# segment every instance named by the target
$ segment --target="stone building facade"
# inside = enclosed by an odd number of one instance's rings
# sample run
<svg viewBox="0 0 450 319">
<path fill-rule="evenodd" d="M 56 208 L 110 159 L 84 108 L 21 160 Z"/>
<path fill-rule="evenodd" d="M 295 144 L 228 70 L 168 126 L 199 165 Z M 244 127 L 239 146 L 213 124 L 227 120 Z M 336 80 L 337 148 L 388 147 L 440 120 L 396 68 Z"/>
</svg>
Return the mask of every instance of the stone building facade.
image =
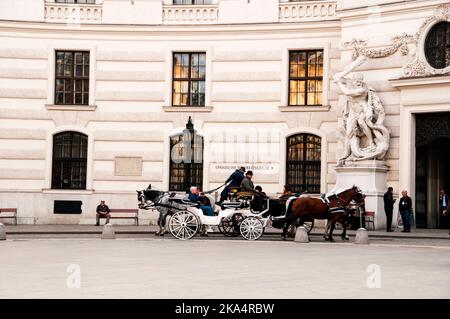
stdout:
<svg viewBox="0 0 450 319">
<path fill-rule="evenodd" d="M 321 193 L 332 191 L 336 182 L 335 166 L 342 151 L 342 112 L 346 102 L 332 77 L 353 61 L 355 54 L 367 54 L 369 60 L 358 69 L 380 96 L 386 111 L 386 125 L 391 131 L 390 147 L 385 160 L 389 168 L 386 184 L 393 187 L 396 194 L 402 189 L 408 189 L 415 201 L 418 227 L 443 227 L 443 222 L 437 213 L 438 189 L 450 186 L 450 173 L 444 165 L 449 135 L 445 120 L 450 112 L 450 52 L 439 65 L 430 66 L 428 35 L 441 23 L 437 38 L 449 31 L 449 0 L 363 0 L 353 1 L 341 0 L 305 1 L 249 0 L 174 1 L 169 0 L 1 0 L 0 6 L 0 207 L 17 207 L 19 224 L 38 223 L 85 224 L 94 222 L 96 205 L 103 199 L 113 208 L 136 208 L 136 190 L 151 184 L 155 188 L 181 191 L 186 183 L 197 184 L 206 190 L 218 187 L 237 166 L 243 165 L 255 172 L 254 181 L 272 195 L 279 193 L 285 183 L 295 184 L 298 190 Z M 179 145 L 190 117 L 202 152 L 196 162 L 188 167 L 173 162 L 173 156 L 187 151 Z M 82 214 L 55 214 L 55 201 L 82 201 Z M 156 217 L 153 212 L 140 212 L 144 223 Z M 382 58 L 372 53 L 390 49 Z M 420 146 L 415 140 L 420 135 Z"/>
</svg>

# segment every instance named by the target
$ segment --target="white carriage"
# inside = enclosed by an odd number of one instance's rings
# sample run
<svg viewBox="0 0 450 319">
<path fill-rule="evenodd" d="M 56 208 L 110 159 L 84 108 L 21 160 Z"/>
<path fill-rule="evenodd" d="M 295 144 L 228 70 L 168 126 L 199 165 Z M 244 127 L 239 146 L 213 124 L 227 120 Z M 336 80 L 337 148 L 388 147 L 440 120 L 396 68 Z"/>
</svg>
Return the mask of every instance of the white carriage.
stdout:
<svg viewBox="0 0 450 319">
<path fill-rule="evenodd" d="M 169 200 L 173 202 L 179 207 L 183 207 L 172 214 L 168 224 L 169 230 L 173 236 L 179 239 L 184 240 L 190 239 L 200 232 L 205 231 L 205 227 L 216 226 L 219 228 L 220 232 L 227 236 L 231 237 L 241 235 L 248 240 L 255 240 L 259 238 L 263 235 L 265 227 L 270 219 L 262 216 L 269 210 L 269 206 L 265 211 L 259 213 L 255 213 L 251 211 L 249 203 L 249 198 L 238 200 L 225 202 L 222 206 L 217 205 L 211 196 L 207 194 L 214 212 L 216 216 L 208 216 L 204 214 L 198 204 L 190 202 L 182 198 L 173 198 Z"/>
<path fill-rule="evenodd" d="M 252 211 L 250 204 L 255 195 L 251 192 L 239 192 L 232 190 L 228 201 L 224 202 L 221 206 L 217 205 L 212 196 L 208 194 L 204 194 L 209 200 L 211 206 L 214 212 L 214 216 L 208 216 L 204 214 L 199 204 L 188 201 L 185 196 L 172 193 L 149 189 L 138 191 L 138 200 L 140 209 L 164 209 L 164 213 L 160 212 L 160 217 L 165 221 L 165 216 L 169 215 L 170 219 L 168 225 L 169 230 L 174 237 L 183 240 L 189 239 L 200 233 L 205 235 L 207 227 L 215 226 L 219 228 L 220 232 L 226 236 L 233 237 L 241 235 L 245 240 L 258 240 L 264 233 L 266 226 L 270 224 L 272 227 L 281 229 L 285 225 L 287 208 L 290 200 L 298 198 L 295 196 L 291 197 L 288 202 L 280 203 L 280 199 L 272 199 L 266 198 L 263 211 L 259 212 Z M 304 225 L 308 232 L 313 228 L 314 220 L 306 222 Z M 295 234 L 295 229 L 297 225 L 295 223 L 291 225 L 289 233 Z"/>
</svg>

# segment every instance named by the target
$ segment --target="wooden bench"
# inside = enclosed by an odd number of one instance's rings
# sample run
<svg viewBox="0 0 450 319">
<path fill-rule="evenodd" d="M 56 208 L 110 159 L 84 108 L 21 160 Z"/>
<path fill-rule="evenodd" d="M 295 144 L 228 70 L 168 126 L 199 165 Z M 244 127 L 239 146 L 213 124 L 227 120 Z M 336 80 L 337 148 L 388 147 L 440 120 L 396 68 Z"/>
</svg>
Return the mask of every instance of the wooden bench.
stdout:
<svg viewBox="0 0 450 319">
<path fill-rule="evenodd" d="M 138 215 L 139 210 L 137 209 L 110 209 L 110 219 L 134 219 L 135 221 L 135 225 L 138 226 L 139 226 L 139 222 Z M 118 216 L 114 214 L 122 215 L 124 214 L 128 214 L 128 216 Z M 105 218 L 107 218 L 101 215 L 100 214 L 100 219 Z"/>
<path fill-rule="evenodd" d="M 0 219 L 6 218 L 13 219 L 14 219 L 14 225 L 17 225 L 17 208 L 0 208 Z M 9 213 L 5 215 L 3 213 Z"/>
</svg>

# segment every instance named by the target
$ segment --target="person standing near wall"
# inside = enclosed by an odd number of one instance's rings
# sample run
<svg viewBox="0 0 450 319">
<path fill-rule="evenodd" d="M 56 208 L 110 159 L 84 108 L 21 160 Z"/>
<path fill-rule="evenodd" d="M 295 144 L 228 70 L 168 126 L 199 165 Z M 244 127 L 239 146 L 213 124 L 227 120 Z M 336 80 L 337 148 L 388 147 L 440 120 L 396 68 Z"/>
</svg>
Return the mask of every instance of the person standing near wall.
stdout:
<svg viewBox="0 0 450 319">
<path fill-rule="evenodd" d="M 447 222 L 450 227 L 450 217 L 448 214 L 448 198 L 446 193 L 444 189 L 440 190 L 439 203 L 440 212 L 443 216 L 447 218 Z M 450 232 L 449 230 L 449 234 L 450 236 Z"/>
<path fill-rule="evenodd" d="M 383 198 L 384 200 L 384 208 L 386 216 L 386 231 L 388 232 L 392 232 L 394 231 L 391 226 L 392 226 L 393 209 L 395 201 L 393 197 L 393 189 L 392 187 L 388 187 L 388 191 L 385 193 Z"/>
<path fill-rule="evenodd" d="M 412 213 L 412 200 L 408 195 L 406 190 L 402 190 L 402 197 L 399 202 L 399 211 L 402 219 L 404 230 L 403 228 L 402 232 L 410 232 L 410 216 Z"/>
</svg>

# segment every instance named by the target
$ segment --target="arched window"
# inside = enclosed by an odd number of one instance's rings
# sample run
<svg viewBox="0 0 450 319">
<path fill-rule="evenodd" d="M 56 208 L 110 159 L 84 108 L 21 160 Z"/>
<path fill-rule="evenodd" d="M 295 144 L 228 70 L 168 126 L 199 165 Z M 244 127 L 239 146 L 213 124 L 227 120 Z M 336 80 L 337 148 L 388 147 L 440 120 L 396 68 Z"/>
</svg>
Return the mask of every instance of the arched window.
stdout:
<svg viewBox="0 0 450 319">
<path fill-rule="evenodd" d="M 290 185 L 294 192 L 299 192 L 320 193 L 321 167 L 321 138 L 317 136 L 309 134 L 298 134 L 287 138 L 286 184 Z"/>
<path fill-rule="evenodd" d="M 76 132 L 68 131 L 54 135 L 53 140 L 53 151 L 52 174 L 52 189 L 86 189 L 87 154 L 88 138 L 86 135 Z"/>
<path fill-rule="evenodd" d="M 450 22 L 444 21 L 440 22 L 433 26 L 427 36 L 425 44 L 425 52 L 426 58 L 428 62 L 433 68 L 438 69 L 443 69 L 450 66 Z"/>
<path fill-rule="evenodd" d="M 203 137 L 197 134 L 193 127 L 190 117 L 186 127 L 182 134 L 170 138 L 170 169 L 169 190 L 174 191 L 187 191 L 192 186 L 196 186 L 202 189 L 203 177 Z"/>
</svg>

